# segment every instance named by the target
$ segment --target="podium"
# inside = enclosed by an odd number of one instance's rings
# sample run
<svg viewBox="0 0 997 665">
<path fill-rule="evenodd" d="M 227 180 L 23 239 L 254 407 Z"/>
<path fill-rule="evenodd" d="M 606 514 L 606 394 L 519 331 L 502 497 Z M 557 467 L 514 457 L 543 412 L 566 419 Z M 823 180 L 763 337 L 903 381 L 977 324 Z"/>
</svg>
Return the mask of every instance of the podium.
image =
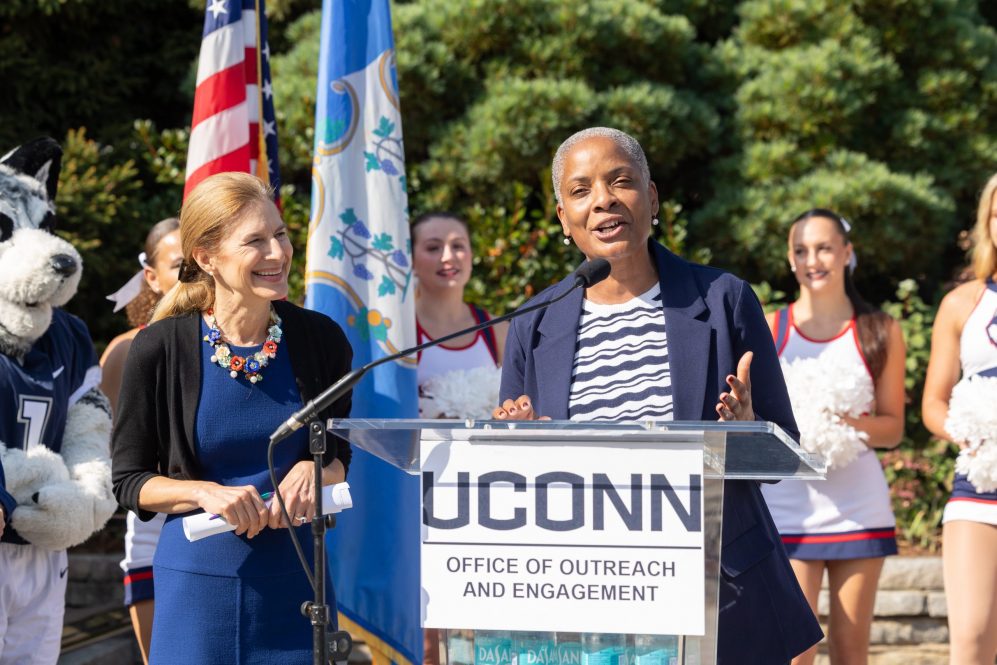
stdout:
<svg viewBox="0 0 997 665">
<path fill-rule="evenodd" d="M 801 449 L 785 432 L 772 423 L 648 421 L 630 422 L 395 420 L 342 419 L 329 421 L 329 431 L 406 473 L 421 476 L 421 506 L 412 506 L 412 518 L 421 522 L 421 598 L 423 627 L 441 629 L 441 660 L 450 665 L 709 665 L 715 664 L 724 480 L 786 481 L 825 478 L 824 460 Z"/>
</svg>

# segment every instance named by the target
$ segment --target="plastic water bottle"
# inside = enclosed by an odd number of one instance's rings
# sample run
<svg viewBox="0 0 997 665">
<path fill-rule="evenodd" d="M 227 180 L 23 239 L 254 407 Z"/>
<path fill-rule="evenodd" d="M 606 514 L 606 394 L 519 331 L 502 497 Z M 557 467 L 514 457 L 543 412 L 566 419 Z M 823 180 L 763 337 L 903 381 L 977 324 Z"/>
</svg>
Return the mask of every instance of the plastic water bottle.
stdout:
<svg viewBox="0 0 997 665">
<path fill-rule="evenodd" d="M 674 636 L 652 635 L 636 635 L 635 640 L 635 665 L 678 665 L 678 638 Z"/>
<path fill-rule="evenodd" d="M 627 657 L 627 644 L 625 635 L 616 634 L 584 633 L 582 637 L 582 652 L 581 665 L 628 665 L 631 659 Z"/>
<path fill-rule="evenodd" d="M 551 665 L 551 659 L 556 650 L 554 634 L 546 632 L 525 631 L 513 633 L 513 646 L 512 650 L 514 661 L 513 665 Z"/>
<path fill-rule="evenodd" d="M 512 634 L 506 631 L 487 631 L 481 630 L 476 632 L 474 639 L 474 665 L 512 665 Z"/>
<path fill-rule="evenodd" d="M 552 659 L 553 661 L 552 665 L 581 665 L 582 657 L 581 633 L 559 633 L 555 634 L 556 652 L 556 658 Z"/>
<path fill-rule="evenodd" d="M 470 631 L 456 630 L 446 630 L 447 658 L 448 665 L 475 665 L 475 661 L 473 635 Z"/>
</svg>

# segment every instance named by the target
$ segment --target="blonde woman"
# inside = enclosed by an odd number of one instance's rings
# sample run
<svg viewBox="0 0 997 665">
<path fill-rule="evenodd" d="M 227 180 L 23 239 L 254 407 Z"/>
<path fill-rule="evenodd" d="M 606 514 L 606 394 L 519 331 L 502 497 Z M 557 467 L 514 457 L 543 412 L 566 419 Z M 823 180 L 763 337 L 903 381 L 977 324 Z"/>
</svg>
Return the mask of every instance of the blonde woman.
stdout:
<svg viewBox="0 0 997 665">
<path fill-rule="evenodd" d="M 286 228 L 266 186 L 251 174 L 223 173 L 204 180 L 186 199 L 180 214 L 180 237 L 183 256 L 178 283 L 157 306 L 152 324 L 135 337 L 126 364 L 112 444 L 114 491 L 120 503 L 146 521 L 159 512 L 167 515 L 153 563 L 156 601 L 150 660 L 155 665 L 166 663 L 311 662 L 312 630 L 298 609 L 313 593 L 292 547 L 278 503 L 267 506 L 262 495 L 271 492 L 266 453 L 269 434 L 295 410 L 349 370 L 352 353 L 343 331 L 326 316 L 285 303 L 292 250 Z M 308 559 L 312 550 L 309 523 L 316 510 L 306 432 L 302 429 L 276 449 L 275 464 L 281 492 Z M 183 536 L 181 517 L 202 510 L 222 517 L 237 529 L 192 543 Z M 344 480 L 350 458 L 350 446 L 339 444 L 336 456 L 328 454 L 322 482 L 330 484 Z M 320 414 L 322 418 L 347 416 L 351 402 L 347 396 Z"/>
<path fill-rule="evenodd" d="M 952 389 L 962 376 L 997 376 L 997 211 L 997 177 L 996 173 L 987 183 L 981 195 L 973 236 L 972 263 L 975 279 L 953 289 L 942 301 L 934 323 L 930 359 L 924 388 L 922 410 L 925 425 L 935 435 L 964 447 L 966 442 L 953 439 L 945 429 Z M 997 652 L 997 492 L 980 492 L 961 474 L 956 476 L 952 494 L 943 516 L 943 562 L 951 651 L 950 662 L 954 665 L 993 665 Z"/>
</svg>

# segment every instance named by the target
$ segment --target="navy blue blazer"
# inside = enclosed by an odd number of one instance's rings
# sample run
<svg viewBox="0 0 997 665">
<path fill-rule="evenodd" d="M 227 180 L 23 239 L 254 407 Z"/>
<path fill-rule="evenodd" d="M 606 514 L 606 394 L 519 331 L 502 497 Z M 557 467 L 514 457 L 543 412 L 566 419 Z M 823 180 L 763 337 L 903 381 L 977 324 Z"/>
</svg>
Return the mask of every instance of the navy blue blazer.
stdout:
<svg viewBox="0 0 997 665">
<path fill-rule="evenodd" d="M 746 351 L 755 352 L 751 367 L 753 408 L 758 419 L 775 422 L 798 440 L 798 433 L 769 327 L 750 285 L 726 272 L 685 261 L 652 240 L 649 245 L 658 270 L 667 335 L 675 420 L 718 420 L 714 408 L 720 393 L 728 389 L 725 377 L 736 372 L 737 362 Z M 786 663 L 821 639 L 822 633 L 794 575 L 756 481 L 725 481 L 722 535 L 718 664 L 767 665 Z M 570 382 L 584 291 L 579 290 L 545 309 L 514 319 L 507 337 L 501 383 L 501 401 L 528 394 L 536 414 L 567 420 Z M 551 299 L 572 287 L 570 276 L 536 296 L 530 303 Z"/>
</svg>

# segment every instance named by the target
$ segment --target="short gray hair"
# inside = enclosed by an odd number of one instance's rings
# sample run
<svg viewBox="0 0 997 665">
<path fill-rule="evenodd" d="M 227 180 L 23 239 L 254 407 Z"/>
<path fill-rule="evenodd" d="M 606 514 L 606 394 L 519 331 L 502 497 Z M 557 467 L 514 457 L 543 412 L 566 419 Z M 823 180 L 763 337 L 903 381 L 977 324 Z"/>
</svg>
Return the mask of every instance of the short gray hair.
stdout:
<svg viewBox="0 0 997 665">
<path fill-rule="evenodd" d="M 570 150 L 578 144 L 588 139 L 597 137 L 609 139 L 618 145 L 638 167 L 641 175 L 646 183 L 650 182 L 650 174 L 646 156 L 638 141 L 628 134 L 618 129 L 605 127 L 592 127 L 577 132 L 569 137 L 558 147 L 552 162 L 551 174 L 554 191 L 557 202 L 561 203 L 560 187 L 563 176 L 565 159 Z"/>
</svg>

